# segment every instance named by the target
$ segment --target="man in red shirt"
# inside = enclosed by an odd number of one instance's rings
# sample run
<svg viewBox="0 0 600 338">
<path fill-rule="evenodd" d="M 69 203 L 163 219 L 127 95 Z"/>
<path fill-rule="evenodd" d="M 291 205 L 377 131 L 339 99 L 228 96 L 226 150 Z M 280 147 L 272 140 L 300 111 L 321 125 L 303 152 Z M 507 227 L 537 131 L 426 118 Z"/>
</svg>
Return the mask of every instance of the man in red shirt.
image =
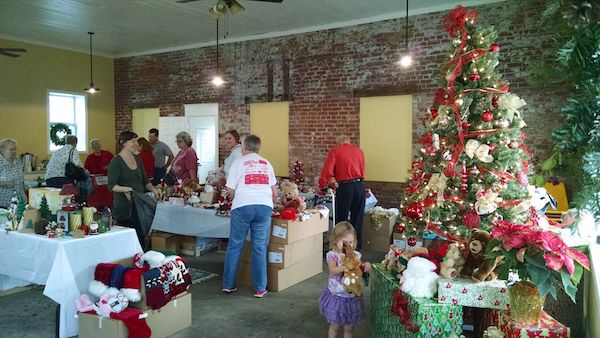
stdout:
<svg viewBox="0 0 600 338">
<path fill-rule="evenodd" d="M 324 189 L 331 183 L 335 181 L 339 184 L 336 190 L 335 209 L 335 223 L 348 220 L 349 218 L 357 233 L 357 249 L 360 249 L 362 244 L 362 226 L 365 202 L 364 183 L 365 160 L 363 151 L 358 147 L 351 144 L 350 139 L 347 135 L 342 135 L 337 138 L 338 146 L 332 148 L 329 152 L 322 170 L 319 180 L 319 188 Z"/>
</svg>

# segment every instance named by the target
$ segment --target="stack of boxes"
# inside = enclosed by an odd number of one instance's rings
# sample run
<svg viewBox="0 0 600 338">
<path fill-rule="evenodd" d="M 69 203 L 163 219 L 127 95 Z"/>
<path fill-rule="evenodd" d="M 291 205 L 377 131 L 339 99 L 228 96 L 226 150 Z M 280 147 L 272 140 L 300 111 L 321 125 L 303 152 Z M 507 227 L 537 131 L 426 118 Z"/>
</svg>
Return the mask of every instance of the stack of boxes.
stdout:
<svg viewBox="0 0 600 338">
<path fill-rule="evenodd" d="M 363 220 L 362 247 L 363 251 L 388 252 L 392 241 L 392 236 L 395 226 L 397 217 L 393 216 L 389 218 L 382 218 L 379 224 L 374 224 L 372 218 L 367 214 L 365 214 Z"/>
<path fill-rule="evenodd" d="M 278 292 L 309 278 L 323 271 L 323 233 L 328 230 L 328 217 L 314 211 L 309 219 L 304 221 L 293 221 L 274 218 L 272 220 L 269 243 L 267 251 L 267 290 Z M 245 285 L 252 286 L 251 259 L 251 243 L 247 241 L 240 259 L 240 264 L 238 268 L 238 283 Z"/>
</svg>

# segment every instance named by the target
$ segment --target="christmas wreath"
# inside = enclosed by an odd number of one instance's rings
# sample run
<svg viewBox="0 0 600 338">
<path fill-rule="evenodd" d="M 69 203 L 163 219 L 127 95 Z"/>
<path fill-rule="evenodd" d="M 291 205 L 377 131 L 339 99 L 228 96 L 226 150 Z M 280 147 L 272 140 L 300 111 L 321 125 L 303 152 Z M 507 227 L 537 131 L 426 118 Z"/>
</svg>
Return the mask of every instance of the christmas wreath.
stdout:
<svg viewBox="0 0 600 338">
<path fill-rule="evenodd" d="M 64 136 L 59 138 L 58 133 L 64 134 L 65 136 L 70 134 L 73 132 L 72 131 L 68 125 L 64 123 L 53 123 L 50 128 L 50 138 L 53 144 L 57 146 L 60 146 L 65 145 L 65 141 Z"/>
</svg>

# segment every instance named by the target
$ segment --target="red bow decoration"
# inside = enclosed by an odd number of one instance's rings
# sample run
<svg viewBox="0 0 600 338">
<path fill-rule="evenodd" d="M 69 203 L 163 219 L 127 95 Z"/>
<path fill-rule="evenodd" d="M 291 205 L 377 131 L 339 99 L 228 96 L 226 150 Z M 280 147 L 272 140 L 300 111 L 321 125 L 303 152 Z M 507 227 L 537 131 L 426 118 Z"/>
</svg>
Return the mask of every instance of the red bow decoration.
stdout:
<svg viewBox="0 0 600 338">
<path fill-rule="evenodd" d="M 477 13 L 464 7 L 459 5 L 448 14 L 444 20 L 443 24 L 445 29 L 449 32 L 451 37 L 454 37 L 457 30 L 464 30 L 465 22 L 469 20 L 477 21 Z"/>
<path fill-rule="evenodd" d="M 392 291 L 392 301 L 391 312 L 399 316 L 400 323 L 404 325 L 408 331 L 413 333 L 418 331 L 418 327 L 413 323 L 412 323 L 410 311 L 408 308 L 409 301 L 402 291 L 398 290 Z"/>
</svg>

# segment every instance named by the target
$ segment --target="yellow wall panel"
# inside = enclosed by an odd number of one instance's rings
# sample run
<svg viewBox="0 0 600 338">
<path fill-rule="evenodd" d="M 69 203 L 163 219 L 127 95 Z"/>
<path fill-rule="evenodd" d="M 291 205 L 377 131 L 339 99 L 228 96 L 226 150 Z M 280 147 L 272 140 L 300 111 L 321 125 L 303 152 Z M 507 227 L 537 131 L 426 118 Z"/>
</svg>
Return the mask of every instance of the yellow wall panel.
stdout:
<svg viewBox="0 0 600 338">
<path fill-rule="evenodd" d="M 403 182 L 408 178 L 412 160 L 412 95 L 403 95 L 401 96 L 369 97 L 360 99 L 360 146 L 365 154 L 365 180 L 392 182 Z"/>
<path fill-rule="evenodd" d="M 28 51 L 17 58 L 0 56 L 0 114 L 2 122 L 0 124 L 0 138 L 8 137 L 16 139 L 18 146 L 18 154 L 29 152 L 37 155 L 40 161 L 48 157 L 48 134 L 47 91 L 52 90 L 85 94 L 84 89 L 90 84 L 89 61 L 89 54 L 75 52 L 8 40 L 0 39 L 1 47 L 24 48 Z M 87 103 L 88 107 L 87 130 L 88 140 L 78 140 L 89 144 L 89 138 L 99 138 L 106 150 L 115 151 L 114 75 L 113 59 L 93 56 L 93 72 L 94 84 L 103 91 L 93 95 L 88 94 Z M 88 39 L 83 34 L 82 39 Z M 81 156 L 84 161 L 86 156 Z"/>
<path fill-rule="evenodd" d="M 261 146 L 260 155 L 269 160 L 273 167 L 277 176 L 289 176 L 288 164 L 289 150 L 289 106 L 288 102 L 274 102 L 272 103 L 258 103 L 250 104 L 250 123 L 251 133 L 256 135 L 261 138 Z"/>
<path fill-rule="evenodd" d="M 154 128 L 159 128 L 159 117 L 160 115 L 159 108 L 146 108 L 142 109 L 132 109 L 132 131 L 136 133 L 139 137 L 143 137 L 148 139 L 148 133 L 149 129 Z"/>
</svg>

